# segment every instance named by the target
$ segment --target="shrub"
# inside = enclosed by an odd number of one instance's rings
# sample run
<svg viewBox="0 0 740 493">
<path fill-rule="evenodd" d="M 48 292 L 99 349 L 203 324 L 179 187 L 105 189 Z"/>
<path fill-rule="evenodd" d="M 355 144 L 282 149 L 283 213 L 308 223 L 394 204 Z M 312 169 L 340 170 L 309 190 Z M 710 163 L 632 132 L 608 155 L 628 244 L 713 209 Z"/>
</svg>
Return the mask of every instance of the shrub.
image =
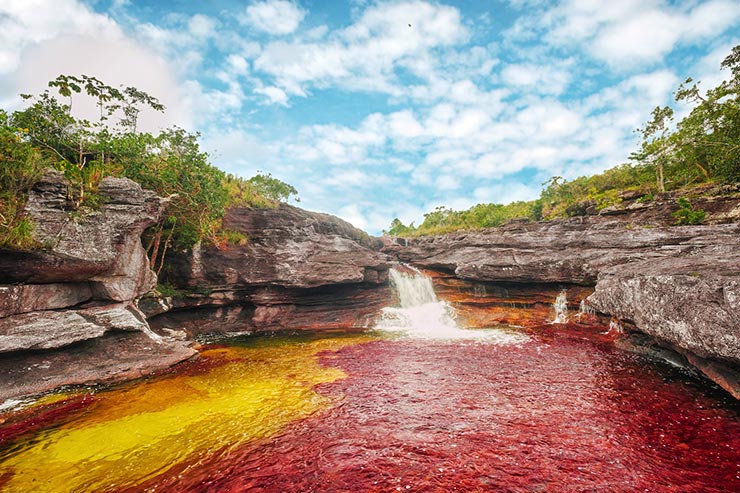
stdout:
<svg viewBox="0 0 740 493">
<path fill-rule="evenodd" d="M 677 220 L 677 225 L 691 225 L 702 224 L 706 217 L 706 212 L 700 209 L 696 210 L 692 207 L 691 203 L 685 198 L 682 197 L 677 200 L 677 204 L 679 205 L 679 209 L 672 214 Z"/>
</svg>

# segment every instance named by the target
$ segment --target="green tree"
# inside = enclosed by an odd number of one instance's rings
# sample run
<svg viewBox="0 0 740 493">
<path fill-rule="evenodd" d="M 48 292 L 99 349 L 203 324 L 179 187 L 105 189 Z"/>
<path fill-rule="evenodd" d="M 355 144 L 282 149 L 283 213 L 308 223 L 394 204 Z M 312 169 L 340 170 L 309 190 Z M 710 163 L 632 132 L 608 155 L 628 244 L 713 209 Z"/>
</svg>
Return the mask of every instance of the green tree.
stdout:
<svg viewBox="0 0 740 493">
<path fill-rule="evenodd" d="M 642 143 L 640 151 L 631 155 L 631 158 L 655 167 L 655 172 L 657 187 L 659 192 L 665 192 L 665 166 L 675 148 L 672 139 L 669 138 L 670 132 L 670 126 L 673 120 L 674 113 L 672 108 L 658 106 L 651 112 L 652 118 L 643 128 L 638 130 L 642 135 Z"/>
</svg>

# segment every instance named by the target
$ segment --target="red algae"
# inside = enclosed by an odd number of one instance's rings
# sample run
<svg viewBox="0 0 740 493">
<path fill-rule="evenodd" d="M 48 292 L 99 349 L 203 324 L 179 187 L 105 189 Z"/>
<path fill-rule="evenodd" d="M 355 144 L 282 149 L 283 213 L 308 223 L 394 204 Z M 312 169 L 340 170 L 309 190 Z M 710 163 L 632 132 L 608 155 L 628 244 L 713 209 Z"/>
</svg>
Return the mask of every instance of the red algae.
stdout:
<svg viewBox="0 0 740 493">
<path fill-rule="evenodd" d="M 75 395 L 71 397 L 63 397 L 56 402 L 34 406 L 29 409 L 22 409 L 18 411 L 9 413 L 0 420 L 0 448 L 6 447 L 12 442 L 37 431 L 49 427 L 65 420 L 75 413 L 85 409 L 94 402 L 94 395 L 85 393 L 81 395 Z"/>
<path fill-rule="evenodd" d="M 341 368 L 349 378 L 318 386 L 321 392 L 339 404 L 330 409 L 291 425 L 280 434 L 227 451 L 209 461 L 178 468 L 178 475 L 161 475 L 142 486 L 156 491 L 353 492 L 421 491 L 580 492 L 717 492 L 740 491 L 740 419 L 737 403 L 677 370 L 647 363 L 640 357 L 613 349 L 607 334 L 565 326 L 534 329 L 531 341 L 515 346 L 498 346 L 482 341 L 455 341 L 381 340 L 323 355 L 323 364 Z"/>
</svg>

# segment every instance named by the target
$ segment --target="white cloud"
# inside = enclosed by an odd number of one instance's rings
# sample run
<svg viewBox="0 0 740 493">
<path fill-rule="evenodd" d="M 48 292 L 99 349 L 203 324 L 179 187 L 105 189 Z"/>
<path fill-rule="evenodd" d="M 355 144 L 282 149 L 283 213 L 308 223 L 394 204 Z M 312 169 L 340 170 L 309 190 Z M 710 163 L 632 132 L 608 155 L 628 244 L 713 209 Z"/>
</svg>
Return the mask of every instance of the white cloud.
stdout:
<svg viewBox="0 0 740 493">
<path fill-rule="evenodd" d="M 77 0 L 25 0 L 23 1 L 3 1 L 0 5 L 0 74 L 10 73 L 18 67 L 25 48 L 37 44 L 65 35 L 85 36 L 102 35 L 115 37 L 122 35 L 119 27 L 107 16 L 94 13 Z"/>
<path fill-rule="evenodd" d="M 211 159 L 221 169 L 247 177 L 251 177 L 259 170 L 269 169 L 279 164 L 279 147 L 276 143 L 267 142 L 256 134 L 246 129 L 231 128 L 224 131 L 212 129 L 203 135 L 202 148 L 208 152 Z"/>
<path fill-rule="evenodd" d="M 288 97 L 286 93 L 281 89 L 273 86 L 267 87 L 259 87 L 254 89 L 254 93 L 261 94 L 267 97 L 270 103 L 286 106 L 288 105 Z"/>
<path fill-rule="evenodd" d="M 740 3 L 730 0 L 711 0 L 704 2 L 687 1 L 674 3 L 663 0 L 595 0 L 591 1 L 569 0 L 554 6 L 546 8 L 538 15 L 522 17 L 508 33 L 509 38 L 522 39 L 531 38 L 533 32 L 542 32 L 546 41 L 553 46 L 585 46 L 591 56 L 619 68 L 628 68 L 657 61 L 681 44 L 690 44 L 711 36 L 715 36 L 740 23 Z"/>
<path fill-rule="evenodd" d="M 202 14 L 196 14 L 189 19 L 188 24 L 188 31 L 197 38 L 206 38 L 213 35 L 217 26 L 217 20 Z"/>
<path fill-rule="evenodd" d="M 249 70 L 249 65 L 244 57 L 236 54 L 231 54 L 226 59 L 229 69 L 231 72 L 237 75 L 246 75 Z"/>
<path fill-rule="evenodd" d="M 305 16 L 306 12 L 295 4 L 285 0 L 268 0 L 266 1 L 256 2 L 248 6 L 244 14 L 239 19 L 241 23 L 245 24 L 267 33 L 275 35 L 285 35 L 294 32 L 298 27 Z"/>
<path fill-rule="evenodd" d="M 502 70 L 501 75 L 503 82 L 514 89 L 524 89 L 542 94 L 549 94 L 558 95 L 564 92 L 570 82 L 571 76 L 567 70 L 562 70 L 552 66 L 542 65 L 536 65 L 529 63 L 523 64 L 514 64 L 506 65 Z"/>
<path fill-rule="evenodd" d="M 188 126 L 192 123 L 189 109 L 182 103 L 179 84 L 173 76 L 174 70 L 166 60 L 123 33 L 118 24 L 107 16 L 95 13 L 82 3 L 74 0 L 30 0 L 22 2 L 0 2 L 0 71 L 3 75 L 0 97 L 7 109 L 21 104 L 15 96 L 20 92 L 37 93 L 47 89 L 47 82 L 62 74 L 78 75 L 83 74 L 92 75 L 111 85 L 134 86 L 158 98 L 168 108 L 165 114 L 145 110 L 140 116 L 139 129 L 152 130 L 173 124 Z M 75 113 L 94 120 L 97 114 L 94 103 L 81 96 L 74 103 Z"/>
<path fill-rule="evenodd" d="M 289 95 L 305 96 L 311 87 L 323 88 L 331 84 L 355 90 L 381 92 L 399 96 L 406 91 L 398 81 L 398 71 L 402 69 L 410 71 L 423 79 L 429 79 L 435 72 L 434 61 L 431 66 L 427 61 L 437 60 L 430 55 L 433 50 L 463 42 L 468 38 L 468 32 L 457 9 L 420 1 L 409 1 L 374 5 L 365 10 L 357 21 L 345 29 L 332 33 L 323 42 L 279 41 L 268 43 L 254 62 L 254 68 L 274 79 L 274 85 L 281 88 Z"/>
</svg>

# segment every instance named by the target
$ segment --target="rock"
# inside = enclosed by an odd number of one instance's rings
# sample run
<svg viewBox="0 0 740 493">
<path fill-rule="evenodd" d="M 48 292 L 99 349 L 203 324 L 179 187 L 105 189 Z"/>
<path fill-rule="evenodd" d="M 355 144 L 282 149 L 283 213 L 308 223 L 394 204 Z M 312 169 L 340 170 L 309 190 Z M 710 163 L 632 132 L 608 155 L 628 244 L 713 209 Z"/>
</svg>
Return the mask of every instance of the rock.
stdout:
<svg viewBox="0 0 740 493">
<path fill-rule="evenodd" d="M 405 240 L 401 243 L 387 240 L 384 251 L 416 266 L 440 270 L 461 280 L 488 283 L 493 293 L 512 283 L 524 286 L 540 283 L 554 284 L 574 292 L 572 284 L 596 287 L 586 302 L 600 312 L 634 324 L 640 330 L 665 345 L 680 351 L 701 371 L 727 389 L 735 389 L 731 375 L 739 375 L 740 361 L 740 223 L 693 226 L 636 227 L 623 221 L 597 216 L 585 217 L 531 224 L 518 224 L 477 232 Z M 509 295 L 504 293 L 487 302 L 493 307 Z M 468 296 L 460 305 L 471 307 L 475 305 Z M 497 320 L 489 315 L 486 320 Z"/>
<path fill-rule="evenodd" d="M 698 259 L 668 258 L 638 263 L 605 271 L 600 277 L 593 295 L 589 297 L 590 304 L 598 310 L 632 322 L 642 331 L 703 358 L 713 358 L 740 363 L 740 308 L 737 303 L 736 294 L 740 283 L 740 245 L 736 244 L 734 253 L 728 248 L 725 255 L 700 258 L 710 252 L 697 252 Z"/>
<path fill-rule="evenodd" d="M 167 340 L 157 343 L 141 332 L 111 332 L 101 337 L 89 340 L 56 351 L 26 352 L 8 354 L 3 356 L 3 363 L 0 367 L 0 403 L 5 400 L 46 392 L 62 386 L 71 385 L 79 385 L 108 384 L 142 377 L 168 368 L 180 362 L 194 357 L 198 353 L 185 341 Z"/>
<path fill-rule="evenodd" d="M 387 282 L 388 257 L 377 251 L 381 246 L 380 242 L 336 217 L 307 211 L 286 205 L 273 209 L 232 208 L 228 210 L 224 219 L 224 228 L 244 234 L 250 239 L 245 246 L 228 245 L 222 248 L 211 247 L 194 249 L 188 256 L 174 259 L 175 269 L 168 279 L 184 287 L 209 287 L 271 285 L 307 288 L 325 285 L 363 283 L 381 284 Z"/>
<path fill-rule="evenodd" d="M 78 305 L 92 298 L 92 291 L 88 283 L 53 283 L 45 284 L 0 285 L 0 318 L 16 314 L 45 310 L 51 310 Z"/>
<path fill-rule="evenodd" d="M 103 205 L 95 211 L 82 208 L 71 212 L 67 195 L 68 183 L 60 171 L 48 171 L 29 193 L 25 211 L 34 224 L 34 238 L 44 249 L 33 251 L 0 251 L 0 282 L 40 284 L 51 283 L 89 282 L 95 298 L 116 301 L 129 301 L 150 290 L 156 281 L 140 242 L 141 232 L 157 221 L 162 210 L 162 200 L 152 192 L 143 190 L 139 185 L 129 179 L 105 177 L 100 183 L 99 192 Z"/>
<path fill-rule="evenodd" d="M 561 292 L 565 291 L 570 322 L 583 324 L 604 324 L 597 316 L 589 317 L 579 313 L 581 302 L 594 291 L 588 286 L 551 284 L 536 282 L 524 283 L 471 281 L 459 279 L 452 274 L 430 271 L 425 271 L 433 280 L 435 292 L 439 298 L 453 304 L 458 320 L 466 327 L 487 328 L 501 325 L 523 327 L 533 327 L 552 322 L 555 317 L 553 302 Z"/>
<path fill-rule="evenodd" d="M 613 220 L 607 221 L 601 217 L 584 217 L 555 221 L 513 225 L 476 232 L 456 233 L 442 236 L 405 239 L 405 246 L 390 244 L 384 248 L 385 252 L 395 255 L 401 260 L 421 267 L 454 273 L 460 279 L 497 282 L 540 282 L 594 285 L 600 272 L 608 268 L 633 262 L 672 256 L 688 256 L 715 243 L 737 244 L 737 236 L 740 226 L 736 224 L 704 226 L 658 227 L 652 228 L 630 227 L 621 221 Z"/>
<path fill-rule="evenodd" d="M 156 280 L 139 239 L 145 228 L 156 223 L 162 211 L 163 201 L 152 192 L 143 190 L 139 185 L 128 179 L 107 177 L 101 181 L 98 190 L 102 206 L 95 210 L 83 207 L 75 209 L 68 198 L 69 183 L 59 171 L 48 171 L 29 193 L 24 211 L 34 224 L 34 238 L 41 247 L 31 251 L 0 251 L 0 304 L 0 369 L 0 373 L 14 373 L 13 363 L 28 358 L 74 353 L 81 346 L 103 348 L 96 341 L 105 339 L 113 332 L 139 332 L 154 346 L 156 339 L 134 301 L 154 287 Z M 109 378 L 93 374 L 96 367 L 106 372 L 115 368 L 115 357 L 105 352 L 85 355 L 89 364 L 95 357 L 100 361 L 88 369 L 84 379 L 53 372 L 76 372 L 65 366 L 46 371 L 42 368 L 30 367 L 24 377 L 27 381 L 21 388 L 52 388 L 51 383 L 34 387 L 31 380 L 41 378 L 53 382 L 74 383 Z M 157 368 L 162 363 L 144 355 L 136 367 L 143 371 L 149 366 Z M 162 349 L 163 362 L 180 359 L 186 353 L 181 350 L 168 353 Z M 114 378 L 123 378 L 125 372 Z"/>
<path fill-rule="evenodd" d="M 282 205 L 274 209 L 229 209 L 224 220 L 225 229 L 241 232 L 250 240 L 243 246 L 229 245 L 222 248 L 197 246 L 186 255 L 171 255 L 173 267 L 168 275 L 168 281 L 184 290 L 198 289 L 202 294 L 192 294 L 160 303 L 151 299 L 144 300 L 140 303 L 154 327 L 184 327 L 192 334 L 208 332 L 238 332 L 365 327 L 381 308 L 391 302 L 391 295 L 387 285 L 389 258 L 378 251 L 382 243 L 336 217 L 302 210 L 293 206 Z"/>
<path fill-rule="evenodd" d="M 110 330 L 120 330 L 148 332 L 149 328 L 130 307 L 122 304 L 75 310 L 53 311 L 44 311 L 21 314 L 0 319 L 0 353 L 14 351 L 58 348 L 77 342 L 100 337 Z"/>
</svg>

